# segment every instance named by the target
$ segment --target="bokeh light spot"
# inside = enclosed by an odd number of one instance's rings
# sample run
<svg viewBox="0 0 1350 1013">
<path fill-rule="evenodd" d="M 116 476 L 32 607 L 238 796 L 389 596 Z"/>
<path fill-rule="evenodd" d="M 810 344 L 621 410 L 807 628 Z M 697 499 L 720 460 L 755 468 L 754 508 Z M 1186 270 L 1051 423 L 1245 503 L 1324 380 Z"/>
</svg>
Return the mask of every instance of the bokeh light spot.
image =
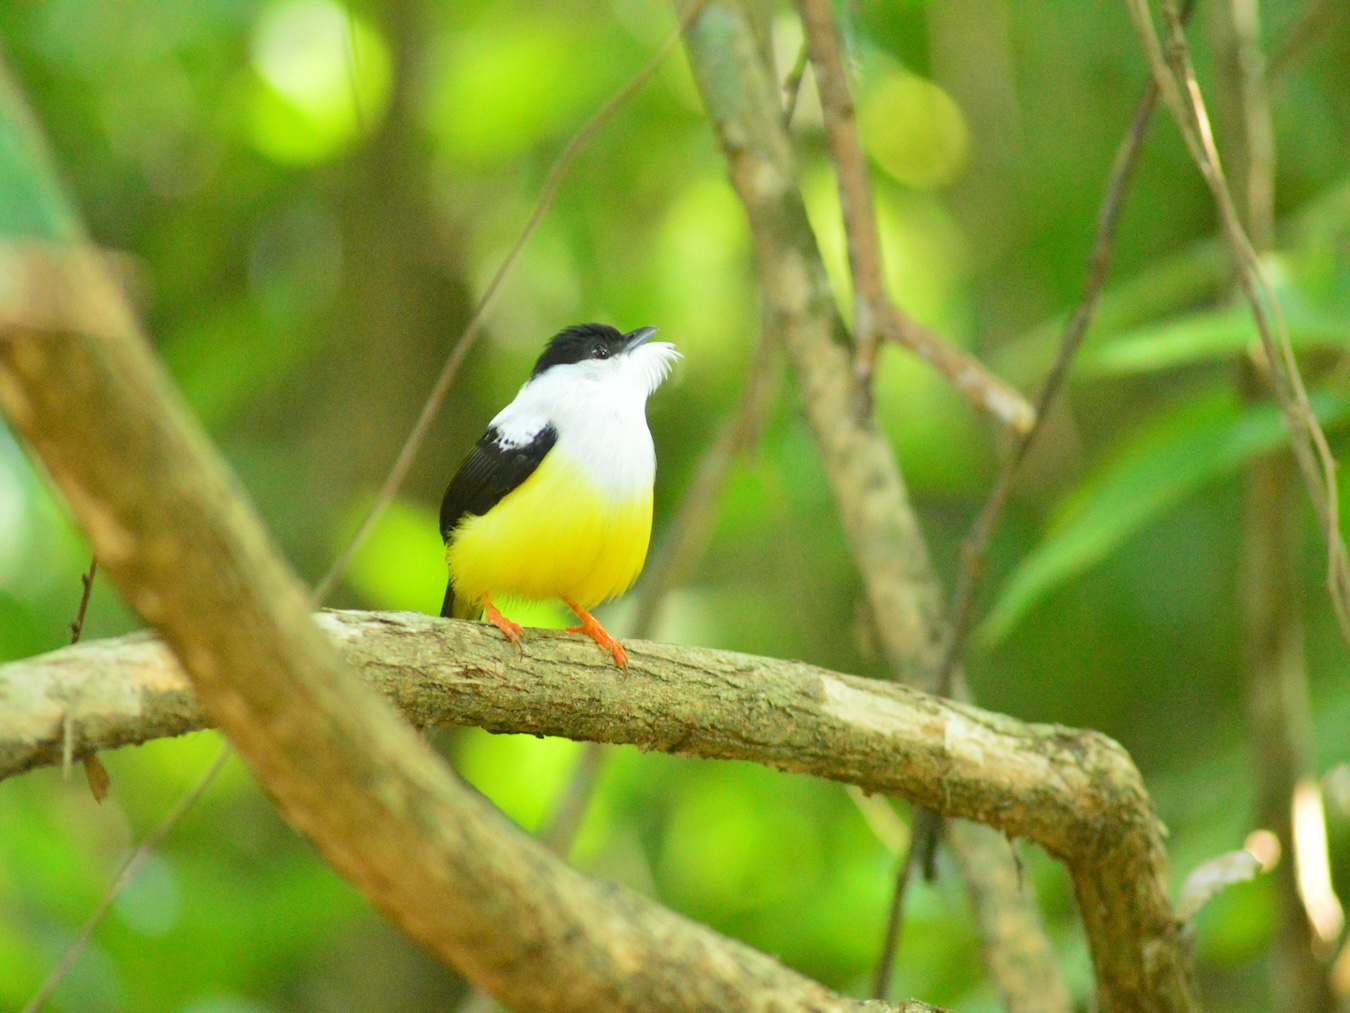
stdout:
<svg viewBox="0 0 1350 1013">
<path fill-rule="evenodd" d="M 969 131 L 959 106 L 943 89 L 933 82 L 895 67 L 889 67 L 865 84 L 859 103 L 858 117 L 864 144 L 876 163 L 899 182 L 921 189 L 942 188 L 954 182 L 966 165 L 970 144 Z"/>
<path fill-rule="evenodd" d="M 330 0 L 283 0 L 268 7 L 256 25 L 251 48 L 251 60 L 257 79 L 250 111 L 250 139 L 257 150 L 277 162 L 311 164 L 328 161 L 371 132 L 384 116 L 390 97 L 393 67 L 387 46 L 375 27 Z"/>
</svg>

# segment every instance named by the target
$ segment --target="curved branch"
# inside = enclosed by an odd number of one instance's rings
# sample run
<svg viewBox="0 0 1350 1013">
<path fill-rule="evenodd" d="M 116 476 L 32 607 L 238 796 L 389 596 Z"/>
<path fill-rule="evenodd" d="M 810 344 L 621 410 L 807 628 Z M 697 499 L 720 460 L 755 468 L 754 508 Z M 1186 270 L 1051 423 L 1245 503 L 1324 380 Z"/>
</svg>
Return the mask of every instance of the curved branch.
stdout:
<svg viewBox="0 0 1350 1013">
<path fill-rule="evenodd" d="M 556 735 L 710 758 L 742 759 L 859 785 L 867 791 L 898 795 L 946 815 L 983 821 L 1010 835 L 1030 837 L 1068 864 L 1084 907 L 1084 920 L 1094 951 L 1117 945 L 1123 931 L 1152 931 L 1162 852 L 1160 830 L 1136 769 L 1120 746 L 1098 733 L 1028 723 L 890 683 L 834 673 L 806 664 L 696 648 L 630 641 L 628 674 L 618 672 L 584 639 L 550 631 L 532 631 L 521 655 L 485 626 L 410 613 L 326 612 L 319 619 L 349 666 L 419 724 L 470 723 L 495 731 Z M 68 647 L 31 660 L 0 666 L 0 776 L 59 760 L 66 708 L 74 708 L 75 753 L 203 728 L 206 720 L 170 652 L 146 633 Z M 1140 1005 L 1107 1008 L 1179 1009 L 1167 996 L 1166 979 L 1140 977 L 1133 985 Z M 1166 964 L 1140 969 L 1165 974 Z"/>
<path fill-rule="evenodd" d="M 1115 835 L 1122 814 L 1140 811 L 1145 823 L 1153 817 L 1139 778 L 1125 751 L 1100 733 L 1033 724 L 890 683 L 831 672 L 808 664 L 692 647 L 628 640 L 629 670 L 618 672 L 584 637 L 532 629 L 520 653 L 486 625 L 417 614 L 328 610 L 317 617 L 346 663 L 418 725 L 473 724 L 493 732 L 549 735 L 708 758 L 739 759 L 858 785 L 866 791 L 901 796 L 950 816 L 979 820 L 1014 836 L 1027 836 L 1069 863 L 1086 860 Z M 0 667 L 0 778 L 60 760 L 68 709 L 75 755 L 198 730 L 210 724 L 172 653 L 151 634 L 84 643 Z"/>
<path fill-rule="evenodd" d="M 869 386 L 881 337 L 900 344 L 934 366 L 976 406 L 1019 433 L 1031 429 L 1036 413 L 1019 392 L 990 371 L 984 364 L 914 321 L 886 295 L 883 279 L 881 247 L 867 167 L 842 53 L 843 45 L 830 0 L 800 0 L 799 5 L 804 32 L 819 89 L 827 143 L 837 178 L 851 276 L 854 288 L 854 369 L 863 384 Z"/>
</svg>

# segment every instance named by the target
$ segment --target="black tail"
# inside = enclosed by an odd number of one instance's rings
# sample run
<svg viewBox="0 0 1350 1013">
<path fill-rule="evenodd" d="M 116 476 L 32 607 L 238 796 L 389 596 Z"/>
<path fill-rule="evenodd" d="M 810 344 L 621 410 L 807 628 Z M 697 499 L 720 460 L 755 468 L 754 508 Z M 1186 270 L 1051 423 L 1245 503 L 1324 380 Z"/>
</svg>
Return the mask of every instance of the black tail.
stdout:
<svg viewBox="0 0 1350 1013">
<path fill-rule="evenodd" d="M 477 620 L 481 619 L 483 611 L 481 605 L 456 596 L 453 581 L 448 581 L 440 616 L 464 619 Z"/>
</svg>

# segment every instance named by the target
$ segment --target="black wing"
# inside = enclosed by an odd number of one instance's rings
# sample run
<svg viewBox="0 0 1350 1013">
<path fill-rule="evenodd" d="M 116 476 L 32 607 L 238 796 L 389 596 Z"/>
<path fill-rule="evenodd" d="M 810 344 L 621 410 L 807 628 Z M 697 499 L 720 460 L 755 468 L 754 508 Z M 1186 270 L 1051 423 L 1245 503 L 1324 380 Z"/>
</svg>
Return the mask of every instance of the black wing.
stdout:
<svg viewBox="0 0 1350 1013">
<path fill-rule="evenodd" d="M 440 529 L 446 542 L 465 515 L 483 515 L 531 475 L 557 441 L 558 435 L 553 425 L 545 425 L 527 443 L 508 443 L 495 428 L 489 428 L 464 461 L 447 488 L 440 511 Z M 452 581 L 447 587 L 441 615 L 476 619 L 477 603 L 456 602 Z"/>
<path fill-rule="evenodd" d="M 526 480 L 536 469 L 558 438 L 557 430 L 551 425 L 545 425 L 528 442 L 520 444 L 507 443 L 495 428 L 489 428 L 463 462 L 448 487 L 443 499 L 440 515 L 440 529 L 446 541 L 464 515 L 483 515 L 505 496 Z"/>
</svg>

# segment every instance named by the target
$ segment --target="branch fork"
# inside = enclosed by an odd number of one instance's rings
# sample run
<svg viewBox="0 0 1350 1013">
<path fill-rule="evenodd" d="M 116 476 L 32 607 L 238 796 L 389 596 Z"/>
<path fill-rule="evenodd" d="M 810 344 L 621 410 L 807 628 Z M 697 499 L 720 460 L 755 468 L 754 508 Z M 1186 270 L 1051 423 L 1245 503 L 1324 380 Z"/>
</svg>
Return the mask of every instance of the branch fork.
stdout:
<svg viewBox="0 0 1350 1013">
<path fill-rule="evenodd" d="M 854 296 L 853 334 L 854 348 L 854 374 L 865 392 L 869 387 L 881 340 L 904 346 L 937 369 L 977 407 L 1020 434 L 1032 428 L 1037 414 L 1023 396 L 980 362 L 914 322 L 885 294 L 881 253 L 865 153 L 861 143 L 839 35 L 830 0 L 798 0 L 810 58 L 819 86 L 827 141 L 838 182 Z"/>
</svg>

